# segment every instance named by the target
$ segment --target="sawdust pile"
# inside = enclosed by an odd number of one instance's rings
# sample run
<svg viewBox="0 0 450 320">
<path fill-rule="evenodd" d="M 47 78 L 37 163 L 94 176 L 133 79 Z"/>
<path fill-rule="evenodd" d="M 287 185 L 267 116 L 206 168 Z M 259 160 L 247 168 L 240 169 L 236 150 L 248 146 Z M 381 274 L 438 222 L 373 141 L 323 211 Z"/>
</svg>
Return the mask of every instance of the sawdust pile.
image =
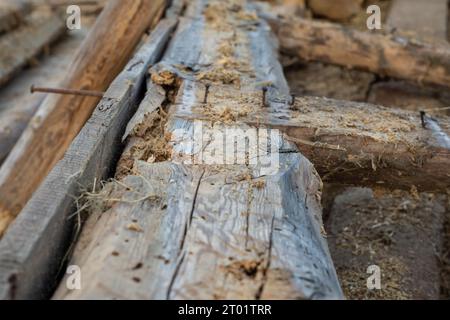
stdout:
<svg viewBox="0 0 450 320">
<path fill-rule="evenodd" d="M 119 161 L 116 173 L 116 178 L 120 179 L 130 174 L 133 174 L 133 168 L 136 160 L 142 160 L 150 163 L 166 161 L 172 156 L 172 150 L 169 142 L 171 141 L 171 134 L 165 131 L 165 125 L 167 121 L 167 115 L 163 109 L 159 108 L 157 111 L 145 116 L 145 120 L 134 129 L 133 143 L 129 149 L 125 151 Z"/>
<path fill-rule="evenodd" d="M 222 39 L 219 45 L 216 58 L 212 66 L 206 71 L 201 72 L 197 74 L 197 80 L 206 81 L 213 83 L 227 84 L 232 84 L 238 87 L 240 86 L 242 73 L 246 73 L 253 78 L 252 69 L 245 57 L 235 57 L 236 46 L 243 46 L 248 41 L 242 33 L 238 31 Z M 213 1 L 207 7 L 204 13 L 206 22 L 212 29 L 220 31 L 225 34 L 234 29 L 236 25 L 250 26 L 255 23 L 258 23 L 258 18 L 256 12 L 245 10 L 238 1 Z"/>
</svg>

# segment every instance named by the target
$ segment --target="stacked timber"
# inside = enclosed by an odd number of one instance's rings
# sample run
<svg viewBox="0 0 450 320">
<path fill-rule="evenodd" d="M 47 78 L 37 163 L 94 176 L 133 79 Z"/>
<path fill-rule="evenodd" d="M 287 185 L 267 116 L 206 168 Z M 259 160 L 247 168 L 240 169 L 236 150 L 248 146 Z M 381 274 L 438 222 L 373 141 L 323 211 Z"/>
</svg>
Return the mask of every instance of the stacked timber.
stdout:
<svg viewBox="0 0 450 320">
<path fill-rule="evenodd" d="M 450 120 L 445 117 L 438 122 L 424 115 L 422 125 L 418 114 L 368 104 L 311 97 L 296 97 L 291 94 L 277 56 L 277 43 L 267 23 L 259 18 L 252 3 L 245 0 L 193 0 L 184 8 L 181 0 L 175 3 L 124 69 L 107 58 L 119 56 L 117 48 L 126 48 L 118 63 L 125 63 L 138 40 L 138 31 L 130 38 L 125 23 L 112 31 L 120 40 L 109 46 L 101 41 L 108 32 L 101 23 L 80 52 L 76 61 L 83 71 L 71 71 L 64 86 L 103 91 L 116 73 L 122 70 L 91 113 L 99 98 L 48 97 L 32 128 L 28 130 L 0 173 L 0 214 L 4 235 L 0 242 L 0 298 L 111 299 L 340 299 L 343 295 L 328 249 L 322 218 L 322 179 L 372 185 L 382 180 L 406 188 L 413 184 L 422 190 L 448 189 L 449 148 L 445 137 L 450 128 Z M 328 57 L 323 53 L 336 43 L 352 43 L 355 66 L 410 79 L 444 84 L 447 79 L 446 49 L 435 51 L 436 47 L 420 47 L 418 58 L 409 43 L 400 47 L 401 39 L 380 35 L 373 46 L 364 42 L 364 36 L 332 24 L 299 20 L 280 24 L 281 48 L 304 58 L 344 64 L 342 47 Z M 162 7 L 152 8 L 143 0 L 125 8 L 117 0 L 104 10 L 103 23 L 128 11 L 128 21 L 136 22 L 142 32 L 160 17 Z M 65 262 L 82 268 L 81 290 L 70 290 L 69 277 L 57 280 Z M 438 58 L 438 63 L 408 71 L 394 59 L 394 52 L 419 62 Z M 92 67 L 85 60 L 108 61 L 98 69 Z M 364 57 L 363 50 L 386 56 L 388 63 L 378 56 Z M 87 49 L 103 43 L 96 54 Z M 17 192 L 25 183 L 29 187 L 18 196 Z M 24 177 L 13 176 L 19 167 Z M 67 111 L 73 112 L 70 120 L 65 117 Z"/>
<path fill-rule="evenodd" d="M 68 252 L 72 229 L 77 219 L 72 218 L 77 209 L 74 199 L 81 193 L 83 186 L 89 186 L 92 182 L 104 180 L 110 175 L 113 164 L 121 149 L 121 138 L 126 125 L 140 100 L 143 89 L 143 81 L 149 66 L 157 62 L 175 25 L 174 21 L 162 21 L 110 86 L 91 117 L 74 141 L 64 157 L 55 167 L 21 213 L 0 240 L 0 299 L 42 299 L 51 296 L 64 260 Z"/>
<path fill-rule="evenodd" d="M 136 114 L 129 123 L 124 137 L 127 145 L 119 163 L 116 175 L 117 182 L 112 182 L 115 192 L 104 199 L 115 199 L 105 212 L 92 212 L 70 263 L 82 267 L 85 284 L 81 291 L 69 292 L 63 282 L 54 297 L 58 299 L 91 298 L 233 299 L 302 298 L 338 298 L 342 296 L 322 230 L 320 202 L 321 183 L 311 163 L 302 156 L 294 145 L 257 125 L 248 125 L 238 120 L 239 112 L 229 112 L 232 105 L 244 113 L 249 110 L 265 115 L 273 108 L 287 106 L 276 99 L 290 96 L 268 26 L 256 16 L 252 6 L 247 1 L 193 1 L 189 5 L 161 62 L 152 68 L 146 95 L 142 101 Z M 242 162 L 224 164 L 224 150 L 235 145 L 229 138 L 224 144 L 212 138 L 233 129 L 248 134 L 260 130 L 261 146 L 251 145 Z M 202 157 L 190 148 L 196 125 L 203 129 Z M 279 164 L 268 168 L 261 164 L 269 160 L 267 141 L 263 137 L 271 136 L 270 147 Z M 206 118 L 188 119 L 198 112 L 205 114 Z M 269 83 L 268 88 L 261 88 L 261 82 Z M 247 94 L 257 96 L 247 100 Z"/>
<path fill-rule="evenodd" d="M 278 34 L 282 51 L 290 55 L 294 55 L 306 61 L 319 61 L 351 68 L 357 68 L 369 71 L 384 76 L 389 76 L 421 83 L 435 84 L 446 87 L 450 87 L 450 45 L 446 43 L 428 43 L 398 35 L 373 33 L 358 31 L 338 24 L 322 21 L 309 20 L 300 18 L 295 18 L 277 24 Z"/>
<path fill-rule="evenodd" d="M 83 126 L 92 113 L 100 98 L 93 97 L 60 95 L 46 97 L 39 109 L 0 169 L 0 236 L 4 232 L 27 202 L 33 193 L 58 160 L 63 156 L 67 148 Z M 78 51 L 70 68 L 61 84 L 63 88 L 83 89 L 104 91 L 127 62 L 146 29 L 159 19 L 165 6 L 165 1 L 136 0 L 131 4 L 118 0 L 109 2 L 83 44 Z M 21 175 L 16 174 L 20 171 Z"/>
<path fill-rule="evenodd" d="M 7 82 L 19 71 L 25 66 L 37 55 L 45 49 L 54 41 L 64 33 L 66 29 L 62 15 L 48 8 L 43 8 L 33 11 L 28 15 L 21 16 L 21 24 L 14 29 L 0 36 L 0 86 L 2 86 Z M 0 22 L 3 20 L 0 16 Z M 0 7 L 0 14 L 2 12 Z"/>
</svg>

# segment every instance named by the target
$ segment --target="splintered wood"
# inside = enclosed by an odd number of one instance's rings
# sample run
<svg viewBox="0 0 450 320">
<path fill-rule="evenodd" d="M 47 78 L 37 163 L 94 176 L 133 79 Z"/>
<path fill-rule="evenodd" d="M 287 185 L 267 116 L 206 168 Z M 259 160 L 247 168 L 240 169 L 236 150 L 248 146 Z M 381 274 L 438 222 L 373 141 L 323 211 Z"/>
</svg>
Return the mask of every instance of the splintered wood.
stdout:
<svg viewBox="0 0 450 320">
<path fill-rule="evenodd" d="M 190 2 L 161 62 L 152 68 L 146 96 L 129 124 L 124 137 L 127 145 L 119 162 L 113 190 L 104 200 L 109 208 L 106 212 L 92 211 L 69 264 L 79 265 L 83 271 L 83 286 L 81 290 L 68 291 L 63 280 L 55 295 L 55 299 L 97 298 L 178 299 L 295 299 L 343 298 L 328 250 L 321 220 L 321 182 L 313 166 L 298 150 L 295 145 L 261 126 L 244 124 L 239 118 L 251 112 L 269 116 L 271 110 L 290 107 L 283 102 L 290 94 L 277 56 L 274 40 L 267 25 L 258 18 L 252 6 L 244 0 Z M 250 139 L 255 133 L 264 147 L 247 143 L 242 162 L 224 162 L 224 150 L 235 147 L 236 140 L 241 133 Z M 269 148 L 273 152 L 270 156 L 277 160 L 268 168 L 252 158 L 257 155 L 267 160 Z M 199 150 L 195 148 L 196 131 L 200 127 L 203 131 Z M 229 129 L 238 130 L 233 139 L 227 139 Z M 258 92 L 258 98 L 247 100 L 246 94 Z"/>
<path fill-rule="evenodd" d="M 251 125 L 261 125 L 281 130 L 288 140 L 298 145 L 299 150 L 314 164 L 323 179 L 327 180 L 370 185 L 377 184 L 391 185 L 408 189 L 412 185 L 416 185 L 422 191 L 444 190 L 450 186 L 450 180 L 441 178 L 447 177 L 450 164 L 450 148 L 431 130 L 423 130 L 418 113 L 387 108 L 369 104 L 344 101 L 315 97 L 296 97 L 294 103 L 289 96 L 280 107 L 270 109 L 263 113 L 250 108 L 242 109 L 240 105 L 229 103 L 233 95 L 215 97 L 215 88 L 210 87 L 210 100 L 216 99 L 220 101 L 219 105 L 227 105 L 228 114 L 239 116 L 239 120 Z M 203 112 L 193 113 L 180 110 L 177 115 L 184 118 L 195 119 L 208 118 Z M 260 92 L 240 94 L 241 101 L 260 101 Z M 450 131 L 450 122 L 448 117 L 441 117 L 439 125 L 444 135 L 448 135 Z"/>
</svg>

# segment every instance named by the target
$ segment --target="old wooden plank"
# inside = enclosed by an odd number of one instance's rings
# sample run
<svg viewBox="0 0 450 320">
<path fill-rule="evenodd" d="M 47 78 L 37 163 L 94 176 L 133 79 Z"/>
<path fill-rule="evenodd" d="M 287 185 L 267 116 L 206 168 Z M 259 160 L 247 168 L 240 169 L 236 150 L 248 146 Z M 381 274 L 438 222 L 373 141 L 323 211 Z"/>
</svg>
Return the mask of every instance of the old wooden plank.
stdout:
<svg viewBox="0 0 450 320">
<path fill-rule="evenodd" d="M 68 248 L 69 240 L 75 220 L 67 218 L 76 210 L 73 197 L 78 195 L 83 187 L 87 187 L 108 176 L 122 147 L 121 140 L 126 124 L 141 96 L 148 67 L 157 62 L 176 23 L 174 20 L 164 20 L 159 24 L 123 71 L 113 82 L 90 119 L 74 141 L 64 157 L 54 168 L 30 201 L 0 241 L 0 299 L 45 298 L 51 293 L 63 258 Z"/>
<path fill-rule="evenodd" d="M 281 48 L 285 53 L 299 57 L 305 60 L 312 60 L 335 64 L 351 68 L 357 68 L 370 71 L 385 76 L 389 76 L 421 83 L 429 83 L 448 87 L 450 82 L 450 45 L 442 43 L 427 43 L 397 35 L 389 34 L 372 33 L 353 30 L 342 25 L 326 22 L 296 18 L 288 21 L 280 22 L 278 28 L 278 35 L 281 44 Z"/>
<path fill-rule="evenodd" d="M 267 113 L 261 114 L 248 107 L 243 114 L 239 104 L 230 102 L 235 93 L 224 94 L 220 89 L 220 94 L 212 87 L 209 92 L 209 99 L 228 109 L 238 123 L 242 122 L 263 125 L 283 131 L 291 141 L 296 143 L 301 151 L 315 166 L 324 179 L 371 184 L 380 183 L 390 186 L 408 188 L 413 184 L 421 190 L 444 190 L 449 187 L 450 181 L 444 178 L 450 175 L 449 166 L 450 152 L 444 143 L 439 142 L 431 128 L 422 128 L 419 113 L 388 108 L 369 104 L 344 101 L 315 97 L 297 97 L 292 105 L 292 97 L 286 96 L 282 101 L 286 107 L 272 108 Z M 210 114 L 203 112 L 198 108 L 194 108 L 195 112 L 177 111 L 176 115 L 185 119 L 215 119 L 218 114 Z M 239 93 L 240 100 L 249 103 L 257 103 L 260 99 L 260 92 Z M 450 133 L 450 118 L 443 116 L 438 119 L 442 132 Z"/>
<path fill-rule="evenodd" d="M 152 68 L 150 89 L 155 91 L 140 107 L 127 137 L 127 147 L 119 164 L 117 181 L 110 183 L 117 191 L 105 196 L 109 209 L 106 213 L 95 211 L 81 237 L 71 262 L 81 267 L 84 279 L 81 290 L 68 290 L 63 279 L 54 299 L 105 299 L 124 298 L 147 299 L 192 299 L 341 298 L 342 295 L 321 229 L 320 179 L 309 161 L 291 144 L 272 132 L 262 131 L 259 145 L 251 144 L 240 163 L 236 163 L 231 152 L 228 165 L 223 161 L 224 149 L 235 147 L 234 139 L 227 139 L 224 146 L 213 137 L 235 128 L 241 140 L 259 127 L 241 123 L 236 126 L 228 121 L 226 110 L 213 97 L 227 94 L 228 102 L 244 109 L 247 105 L 239 99 L 241 93 L 250 90 L 259 90 L 258 100 L 247 103 L 253 111 L 263 115 L 280 104 L 275 100 L 290 93 L 277 57 L 275 42 L 267 25 L 256 17 L 253 6 L 246 1 L 198 1 L 190 3 L 161 63 Z M 194 115 L 196 106 L 206 113 L 220 115 L 213 120 L 185 119 L 175 116 L 179 111 Z M 197 124 L 204 130 L 200 149 L 192 148 Z M 161 88 L 166 89 L 166 100 L 161 103 Z M 218 88 L 215 94 L 209 97 L 207 86 L 212 89 Z M 239 143 L 240 156 L 245 147 Z M 198 154 L 203 149 L 204 159 Z M 200 162 L 208 157 L 211 162 Z"/>
<path fill-rule="evenodd" d="M 0 236 L 25 205 L 45 177 L 62 157 L 72 141 L 91 115 L 100 98 L 68 95 L 49 95 L 44 101 L 6 160 L 0 169 Z M 110 0 L 75 56 L 70 68 L 60 86 L 73 89 L 83 89 L 104 91 L 125 65 L 135 49 L 145 31 L 153 24 L 160 19 L 166 4 L 165 0 L 136 0 L 131 3 L 127 3 L 120 0 Z M 20 171 L 21 175 L 16 174 Z"/>
<path fill-rule="evenodd" d="M 39 64 L 23 70 L 6 85 L 0 89 L 0 165 L 14 146 L 38 108 L 46 94 L 39 93 L 31 94 L 30 87 L 34 84 L 45 84 L 45 86 L 57 86 L 64 77 L 65 73 L 69 68 L 73 56 L 94 23 L 96 19 L 84 19 L 82 29 L 77 31 L 72 31 L 50 48 L 49 54 L 44 56 L 39 60 Z"/>
<path fill-rule="evenodd" d="M 13 77 L 13 75 L 28 63 L 28 62 L 56 39 L 63 34 L 66 29 L 64 21 L 59 14 L 46 10 L 38 10 L 26 17 L 25 22 L 22 27 L 8 33 L 0 38 L 0 46 L 2 49 L 0 52 L 0 86 L 2 86 Z"/>
</svg>

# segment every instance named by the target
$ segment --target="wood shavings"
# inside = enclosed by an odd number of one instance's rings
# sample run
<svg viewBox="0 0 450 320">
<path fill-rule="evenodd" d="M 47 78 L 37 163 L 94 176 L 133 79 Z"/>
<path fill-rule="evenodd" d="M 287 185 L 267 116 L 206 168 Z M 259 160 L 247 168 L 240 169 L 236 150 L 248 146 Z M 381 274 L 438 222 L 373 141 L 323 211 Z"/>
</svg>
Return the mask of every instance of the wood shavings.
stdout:
<svg viewBox="0 0 450 320">
<path fill-rule="evenodd" d="M 128 224 L 127 227 L 128 230 L 136 232 L 143 232 L 143 229 L 136 223 L 135 222 Z"/>
</svg>

